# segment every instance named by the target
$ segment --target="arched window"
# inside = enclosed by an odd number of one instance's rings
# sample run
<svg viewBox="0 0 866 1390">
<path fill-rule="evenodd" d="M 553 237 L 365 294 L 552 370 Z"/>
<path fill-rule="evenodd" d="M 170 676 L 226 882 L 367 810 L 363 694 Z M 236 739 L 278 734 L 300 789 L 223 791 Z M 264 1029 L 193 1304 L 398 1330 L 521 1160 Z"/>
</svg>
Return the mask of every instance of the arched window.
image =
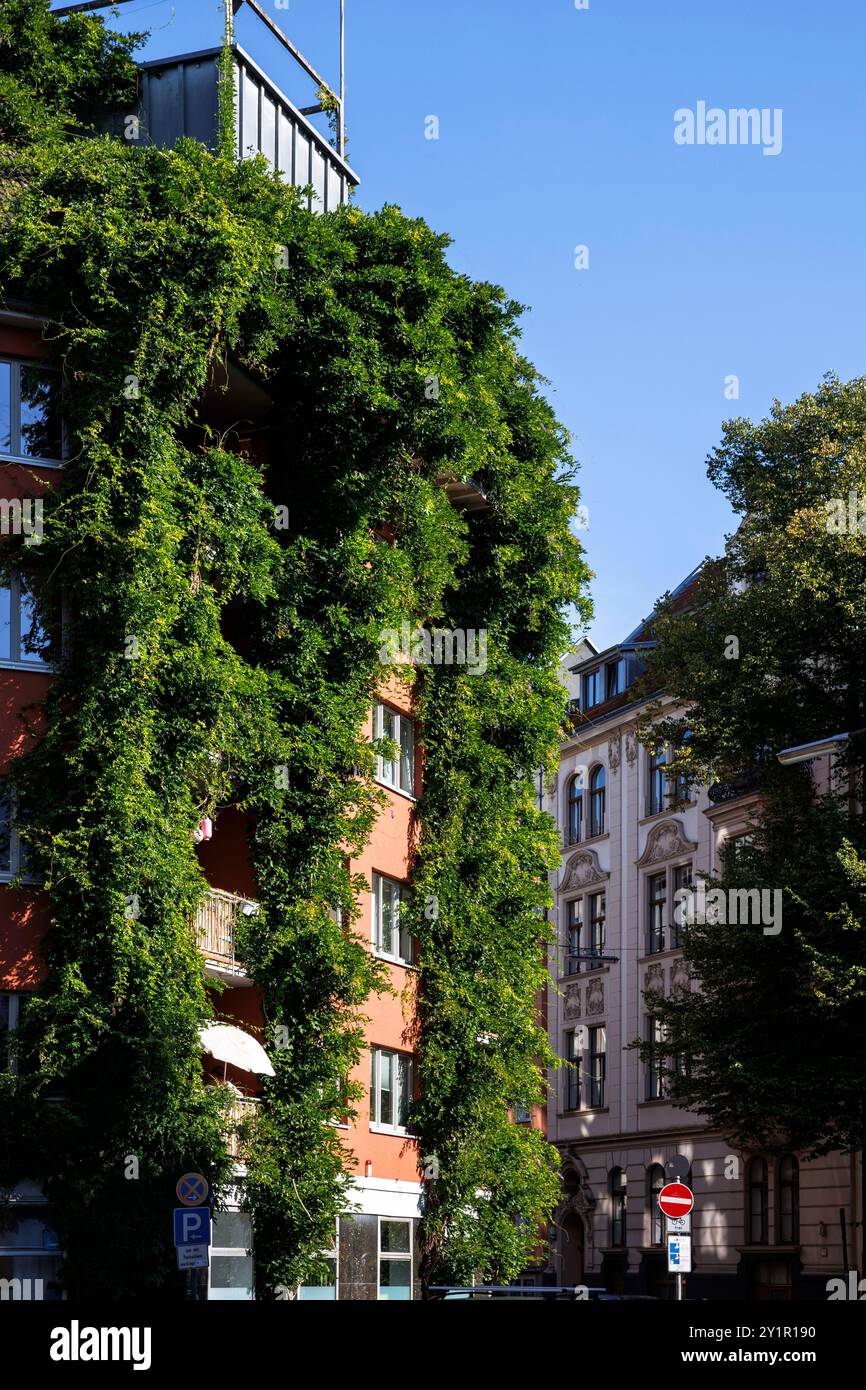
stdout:
<svg viewBox="0 0 866 1390">
<path fill-rule="evenodd" d="M 569 780 L 567 798 L 567 844 L 576 844 L 582 839 L 583 804 L 583 779 L 581 773 L 577 773 Z"/>
<path fill-rule="evenodd" d="M 768 1186 L 767 1164 L 763 1158 L 753 1158 L 748 1164 L 748 1239 L 751 1244 L 766 1244 L 768 1239 L 767 1220 Z"/>
<path fill-rule="evenodd" d="M 652 1164 L 647 1171 L 647 1201 L 650 1214 L 650 1245 L 660 1246 L 664 1244 L 665 1226 L 665 1218 L 658 1205 L 658 1197 L 666 1181 L 664 1167 L 659 1164 Z"/>
<path fill-rule="evenodd" d="M 609 1178 L 610 1190 L 610 1246 L 624 1246 L 626 1242 L 627 1184 L 627 1174 L 621 1167 L 614 1167 L 610 1172 Z"/>
<path fill-rule="evenodd" d="M 605 803 L 605 768 L 600 765 L 592 772 L 590 782 L 590 836 L 601 835 L 604 831 Z"/>
<path fill-rule="evenodd" d="M 783 1244 L 795 1244 L 799 1242 L 799 1168 L 797 1158 L 792 1154 L 787 1154 L 780 1159 L 778 1167 L 778 1241 Z"/>
</svg>

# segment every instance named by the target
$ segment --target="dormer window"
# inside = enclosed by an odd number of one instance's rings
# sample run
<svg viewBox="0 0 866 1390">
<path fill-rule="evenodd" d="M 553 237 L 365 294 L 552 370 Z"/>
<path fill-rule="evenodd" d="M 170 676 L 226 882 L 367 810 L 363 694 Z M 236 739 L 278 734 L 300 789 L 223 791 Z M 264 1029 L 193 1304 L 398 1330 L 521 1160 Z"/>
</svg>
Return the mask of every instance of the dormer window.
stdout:
<svg viewBox="0 0 866 1390">
<path fill-rule="evenodd" d="M 601 668 L 597 668 L 583 676 L 583 709 L 587 710 L 600 703 L 603 697 L 602 673 Z"/>
<path fill-rule="evenodd" d="M 610 699 L 622 693 L 625 689 L 625 660 L 621 659 L 606 664 L 605 698 Z"/>
</svg>

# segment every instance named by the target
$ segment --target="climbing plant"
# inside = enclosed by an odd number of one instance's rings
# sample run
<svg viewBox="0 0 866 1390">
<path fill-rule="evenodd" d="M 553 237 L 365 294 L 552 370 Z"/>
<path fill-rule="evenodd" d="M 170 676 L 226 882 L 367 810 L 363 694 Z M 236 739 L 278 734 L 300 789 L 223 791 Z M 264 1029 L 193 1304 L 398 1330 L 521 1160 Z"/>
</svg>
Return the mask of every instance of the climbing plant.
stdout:
<svg viewBox="0 0 866 1390">
<path fill-rule="evenodd" d="M 417 810 L 412 924 L 419 941 L 419 1095 L 412 1112 L 427 1190 L 423 1277 L 515 1276 L 557 1195 L 556 1159 L 538 1131 L 510 1123 L 513 1104 L 541 1102 L 549 1048 L 537 1020 L 555 829 L 535 804 L 533 772 L 553 767 L 562 703 L 556 664 L 569 639 L 568 605 L 587 615 L 586 570 L 568 522 L 576 500 L 568 443 L 518 345 L 519 308 L 495 286 L 469 281 L 447 265 L 447 239 L 393 208 L 311 215 L 260 159 L 237 162 L 224 137 L 214 153 L 187 139 L 168 152 L 80 132 L 80 93 L 108 91 L 121 111 L 134 89 L 130 39 L 113 39 L 92 15 L 59 22 L 36 0 L 22 26 L 0 25 L 0 79 L 21 119 L 3 127 L 0 290 L 46 315 L 46 356 L 61 369 L 70 455 L 45 505 L 43 542 L 18 551 L 54 645 L 56 671 L 35 739 L 12 769 L 31 865 L 44 879 L 50 905 L 45 980 L 26 1010 L 18 1075 L 0 1077 L 0 1184 L 38 1177 L 55 1210 L 70 1291 L 112 1297 L 177 1291 L 165 1221 L 178 1171 L 199 1166 L 223 1191 L 230 1180 L 224 1088 L 203 1085 L 197 1032 L 214 1012 L 190 925 L 205 886 L 191 836 L 202 815 L 232 805 L 245 813 L 260 910 L 245 922 L 239 948 L 262 997 L 273 1076 L 249 1135 L 244 1199 L 255 1220 L 259 1287 L 267 1294 L 313 1274 L 346 1202 L 350 1162 L 332 1119 L 353 1111 L 361 1090 L 349 1080 L 362 1056 L 364 1000 L 388 984 L 354 926 L 364 882 L 349 870 L 381 810 L 368 710 L 387 676 L 407 681 L 418 712 L 425 775 Z M 487 633 L 487 666 L 397 666 L 382 654 L 382 632 L 404 622 Z M 265 454 L 212 427 L 208 407 L 231 360 L 265 385 L 272 401 Z M 89 82 L 56 86 L 46 126 L 32 106 L 55 52 L 65 60 L 73 40 Z M 489 506 L 472 518 L 454 511 L 441 482 L 447 476 L 474 477 Z"/>
</svg>

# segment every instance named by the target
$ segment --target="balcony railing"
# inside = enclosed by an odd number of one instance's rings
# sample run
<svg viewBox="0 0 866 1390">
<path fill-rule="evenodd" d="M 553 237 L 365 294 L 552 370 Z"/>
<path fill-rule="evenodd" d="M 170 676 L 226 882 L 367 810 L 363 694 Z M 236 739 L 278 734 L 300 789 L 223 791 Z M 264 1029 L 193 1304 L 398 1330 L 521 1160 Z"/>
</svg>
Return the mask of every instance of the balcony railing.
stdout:
<svg viewBox="0 0 866 1390">
<path fill-rule="evenodd" d="M 734 775 L 727 782 L 717 782 L 711 785 L 708 790 L 708 798 L 713 805 L 720 805 L 754 793 L 758 788 L 758 774 L 753 768 Z"/>
<path fill-rule="evenodd" d="M 237 917 L 242 910 L 248 904 L 248 900 L 222 890 L 210 888 L 197 910 L 195 921 L 196 935 L 199 948 L 205 956 L 218 970 L 235 975 L 245 975 L 245 968 L 236 955 L 235 946 Z"/>
<path fill-rule="evenodd" d="M 246 1156 L 244 1141 L 241 1137 L 239 1132 L 242 1126 L 255 1119 L 260 1102 L 257 1098 L 238 1095 L 234 1097 L 230 1103 L 227 1113 L 227 1127 L 226 1134 L 227 1148 L 229 1155 L 238 1161 L 243 1161 Z"/>
</svg>

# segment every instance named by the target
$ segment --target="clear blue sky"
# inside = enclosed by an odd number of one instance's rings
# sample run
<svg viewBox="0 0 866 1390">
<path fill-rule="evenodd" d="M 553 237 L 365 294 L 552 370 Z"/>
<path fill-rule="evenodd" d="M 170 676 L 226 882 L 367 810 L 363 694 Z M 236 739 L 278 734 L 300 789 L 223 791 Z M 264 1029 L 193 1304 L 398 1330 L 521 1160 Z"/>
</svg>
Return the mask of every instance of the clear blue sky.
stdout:
<svg viewBox="0 0 866 1390">
<path fill-rule="evenodd" d="M 865 3 L 847 0 L 591 0 L 588 11 L 559 0 L 347 0 L 349 158 L 362 178 L 358 202 L 368 210 L 390 201 L 453 236 L 452 264 L 473 276 L 497 281 L 531 309 L 524 327 L 524 349 L 550 380 L 551 400 L 573 437 L 590 529 L 582 534 L 593 570 L 596 618 L 589 635 L 602 647 L 621 639 L 706 553 L 718 553 L 732 518 L 705 476 L 705 458 L 731 414 L 762 418 L 775 396 L 785 400 L 814 387 L 827 369 L 849 378 L 864 371 L 866 192 Z M 783 108 L 783 148 L 775 158 L 754 146 L 677 146 L 673 112 L 701 101 L 717 107 Z M 134 1 L 121 7 L 119 25 L 152 29 L 147 57 L 183 52 L 218 41 L 221 31 L 219 0 Z M 337 79 L 338 0 L 291 0 L 288 10 L 263 0 L 293 40 L 334 84 Z M 237 36 L 294 100 L 307 99 L 278 49 L 242 11 Z M 423 138 L 428 114 L 440 117 L 440 140 Z M 574 269 L 574 247 L 588 245 L 590 269 Z M 740 377 L 739 401 L 725 400 L 725 377 Z"/>
</svg>

